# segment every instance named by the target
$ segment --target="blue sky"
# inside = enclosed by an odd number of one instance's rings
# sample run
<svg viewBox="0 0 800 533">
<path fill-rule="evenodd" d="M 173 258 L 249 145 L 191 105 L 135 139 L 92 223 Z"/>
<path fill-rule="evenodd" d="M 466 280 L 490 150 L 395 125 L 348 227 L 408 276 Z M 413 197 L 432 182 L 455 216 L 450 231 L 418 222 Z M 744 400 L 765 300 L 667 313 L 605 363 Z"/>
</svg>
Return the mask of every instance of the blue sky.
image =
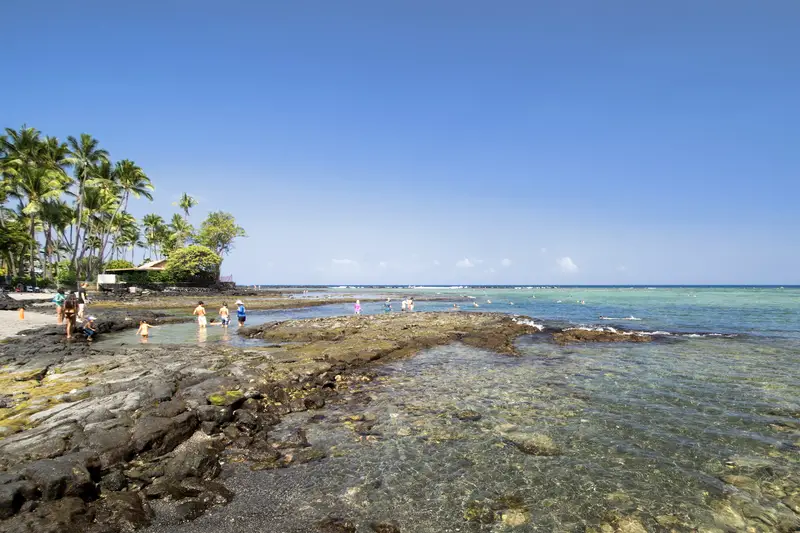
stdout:
<svg viewBox="0 0 800 533">
<path fill-rule="evenodd" d="M 800 189 L 800 3 L 793 0 L 762 2 L 727 0 L 653 2 L 576 0 L 567 2 L 376 1 L 210 2 L 206 1 L 60 2 L 11 2 L 3 7 L 5 45 L 3 82 L 0 86 L 2 127 L 28 124 L 59 138 L 89 131 L 117 158 L 131 158 L 144 168 L 157 187 L 154 204 L 139 201 L 131 210 L 137 215 L 152 211 L 171 216 L 173 202 L 185 190 L 201 200 L 191 219 L 198 224 L 210 209 L 232 211 L 249 235 L 224 262 L 222 270 L 244 283 L 800 283 L 800 215 L 796 205 Z"/>
</svg>

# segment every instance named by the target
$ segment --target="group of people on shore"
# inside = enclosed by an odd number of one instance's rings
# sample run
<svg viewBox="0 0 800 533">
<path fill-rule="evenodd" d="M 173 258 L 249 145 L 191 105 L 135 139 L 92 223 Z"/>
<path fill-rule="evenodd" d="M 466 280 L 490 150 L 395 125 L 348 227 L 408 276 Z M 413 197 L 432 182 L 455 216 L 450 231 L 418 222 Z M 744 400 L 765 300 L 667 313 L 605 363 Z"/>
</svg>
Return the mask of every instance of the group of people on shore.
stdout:
<svg viewBox="0 0 800 533">
<path fill-rule="evenodd" d="M 89 301 L 87 294 L 88 283 L 82 282 L 77 291 L 71 291 L 67 294 L 63 288 L 59 288 L 51 301 L 56 305 L 56 316 L 58 325 L 65 325 L 66 339 L 72 339 L 74 333 L 78 331 L 78 324 L 81 324 L 81 330 L 86 336 L 87 341 L 92 342 L 97 330 L 94 316 L 86 316 L 86 309 Z"/>
</svg>

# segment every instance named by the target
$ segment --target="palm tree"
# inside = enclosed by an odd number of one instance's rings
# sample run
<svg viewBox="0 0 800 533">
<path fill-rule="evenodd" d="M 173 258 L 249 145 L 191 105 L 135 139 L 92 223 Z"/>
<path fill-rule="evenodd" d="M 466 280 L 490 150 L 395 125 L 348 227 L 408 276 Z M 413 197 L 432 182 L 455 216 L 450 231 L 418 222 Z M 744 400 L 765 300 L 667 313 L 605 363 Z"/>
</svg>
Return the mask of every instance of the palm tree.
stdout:
<svg viewBox="0 0 800 533">
<path fill-rule="evenodd" d="M 41 210 L 39 214 L 44 228 L 45 242 L 44 253 L 45 251 L 44 272 L 45 278 L 49 277 L 51 261 L 54 252 L 56 255 L 63 245 L 60 241 L 60 235 L 63 235 L 66 229 L 69 225 L 74 217 L 74 213 L 70 206 L 64 201 L 60 199 L 52 199 L 43 202 Z"/>
<path fill-rule="evenodd" d="M 38 167 L 26 167 L 19 175 L 17 180 L 15 194 L 20 200 L 23 214 L 29 218 L 29 228 L 31 240 L 30 253 L 30 262 L 29 266 L 31 279 L 35 282 L 35 259 L 38 246 L 36 239 L 36 225 L 39 213 L 42 209 L 46 200 L 58 198 L 62 192 L 58 185 L 58 180 L 53 178 L 52 174 L 44 168 Z M 27 203 L 22 204 L 23 200 Z"/>
<path fill-rule="evenodd" d="M 99 148 L 99 142 L 90 135 L 82 133 L 79 140 L 72 136 L 67 137 L 69 153 L 66 163 L 72 166 L 77 184 L 77 220 L 74 238 L 74 245 L 72 261 L 76 272 L 76 276 L 80 279 L 78 254 L 81 247 L 81 227 L 83 223 L 84 211 L 84 195 L 87 181 L 89 181 L 95 168 L 102 163 L 109 161 L 108 151 Z"/>
<path fill-rule="evenodd" d="M 164 225 L 164 220 L 160 215 L 154 214 L 147 214 L 142 219 L 142 225 L 145 231 L 145 238 L 151 255 L 155 255 L 159 239 L 160 234 Z"/>
<path fill-rule="evenodd" d="M 178 246 L 179 247 L 183 247 L 187 242 L 194 232 L 194 228 L 186 220 L 176 213 L 173 216 L 170 222 L 170 228 Z"/>
<path fill-rule="evenodd" d="M 198 203 L 196 199 L 184 192 L 180 198 L 178 202 L 172 204 L 181 208 L 184 212 L 184 219 L 188 221 L 189 213 L 190 209 L 197 205 Z"/>
<path fill-rule="evenodd" d="M 141 168 L 132 161 L 128 160 L 122 160 L 117 162 L 114 170 L 116 175 L 117 183 L 123 194 L 123 208 L 127 210 L 129 197 L 132 195 L 136 198 L 144 197 L 151 201 L 154 200 L 151 192 L 155 190 L 150 180 Z"/>
<path fill-rule="evenodd" d="M 151 201 L 154 199 L 151 193 L 154 189 L 149 179 L 141 168 L 132 161 L 127 159 L 117 162 L 113 169 L 105 169 L 106 164 L 100 165 L 100 177 L 119 197 L 118 205 L 111 219 L 109 230 L 103 237 L 101 248 L 101 255 L 103 255 L 111 233 L 111 229 L 121 208 L 126 210 L 131 194 L 136 198 L 144 197 Z"/>
<path fill-rule="evenodd" d="M 43 140 L 38 129 L 23 127 L 18 131 L 6 127 L 6 135 L 0 138 L 0 150 L 4 154 L 2 166 L 4 181 L 8 180 L 4 190 L 19 199 L 21 214 L 27 217 L 30 237 L 30 256 L 29 261 L 30 277 L 35 282 L 35 263 L 38 246 L 36 235 L 38 216 L 46 200 L 58 198 L 62 193 L 67 183 L 60 165 L 64 162 L 65 149 L 55 138 L 47 137 Z"/>
<path fill-rule="evenodd" d="M 86 250 L 96 251 L 95 260 L 90 262 L 94 266 L 98 266 L 103 261 L 104 243 L 103 237 L 112 223 L 112 219 L 118 208 L 119 202 L 112 186 L 89 186 L 84 189 L 84 208 L 86 216 L 85 245 L 80 256 L 81 260 Z M 91 237 L 93 246 L 88 246 L 88 242 Z"/>
</svg>

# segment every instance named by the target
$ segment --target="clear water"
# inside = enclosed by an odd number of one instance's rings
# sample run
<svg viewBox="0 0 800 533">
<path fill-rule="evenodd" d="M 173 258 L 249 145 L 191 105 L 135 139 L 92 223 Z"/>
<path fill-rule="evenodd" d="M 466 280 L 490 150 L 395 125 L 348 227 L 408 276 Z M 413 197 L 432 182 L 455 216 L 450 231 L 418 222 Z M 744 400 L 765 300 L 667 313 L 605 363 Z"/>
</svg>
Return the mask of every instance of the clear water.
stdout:
<svg viewBox="0 0 800 533">
<path fill-rule="evenodd" d="M 313 531 L 313 523 L 329 514 L 346 517 L 366 532 L 373 521 L 393 520 L 406 532 L 480 531 L 581 531 L 606 519 L 610 511 L 636 516 L 649 531 L 670 531 L 658 523 L 672 520 L 677 531 L 715 527 L 714 508 L 725 499 L 740 515 L 747 506 L 791 514 L 779 500 L 800 489 L 800 292 L 796 289 L 579 289 L 456 291 L 453 296 L 475 296 L 480 308 L 531 315 L 543 321 L 589 325 L 609 325 L 688 333 L 736 333 L 735 337 L 676 335 L 651 344 L 577 345 L 562 347 L 536 336 L 520 341 L 521 358 L 510 358 L 459 345 L 440 347 L 380 368 L 379 378 L 360 387 L 371 402 L 345 402 L 322 409 L 323 420 L 308 425 L 309 413 L 288 416 L 276 431 L 286 431 L 303 424 L 313 445 L 329 454 L 325 460 L 278 471 L 251 472 L 244 466 L 230 467 L 228 483 L 238 491 L 235 501 L 189 525 L 161 524 L 152 531 L 232 531 L 236 530 Z M 529 522 L 515 528 L 501 523 L 479 524 L 464 520 L 471 501 L 497 501 L 513 495 L 528 511 Z M 507 441 L 508 433 L 548 434 L 564 453 L 556 457 L 536 457 L 522 453 Z M 375 420 L 371 437 L 357 434 L 341 419 L 362 413 Z M 753 477 L 759 490 L 736 488 L 720 479 L 729 473 Z M 747 525 L 755 531 L 778 531 L 774 522 L 751 518 Z M 306 313 L 350 313 L 350 306 L 306 309 Z M 461 421 L 454 415 L 467 408 L 482 415 L 479 421 Z M 453 304 L 417 302 L 417 310 L 445 309 Z M 598 317 L 635 317 L 642 321 L 600 321 Z M 382 312 L 382 304 L 368 304 L 368 312 Z M 288 318 L 301 311 L 285 311 Z"/>
</svg>

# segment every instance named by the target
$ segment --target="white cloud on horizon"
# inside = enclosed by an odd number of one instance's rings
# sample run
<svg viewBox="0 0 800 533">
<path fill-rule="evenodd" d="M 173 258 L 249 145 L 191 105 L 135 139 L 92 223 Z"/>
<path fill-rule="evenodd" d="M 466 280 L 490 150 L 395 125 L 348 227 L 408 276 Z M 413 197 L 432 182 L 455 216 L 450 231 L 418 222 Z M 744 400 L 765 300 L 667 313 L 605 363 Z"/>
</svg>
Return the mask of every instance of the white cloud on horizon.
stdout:
<svg viewBox="0 0 800 533">
<path fill-rule="evenodd" d="M 493 268 L 490 268 L 485 271 L 485 272 L 491 274 L 495 273 L 497 271 Z"/>
<path fill-rule="evenodd" d="M 621 265 L 617 267 L 617 271 L 622 272 L 628 271 L 627 270 L 627 266 L 623 265 Z"/>
<path fill-rule="evenodd" d="M 331 261 L 333 265 L 345 266 L 358 266 L 359 264 L 357 261 L 349 259 L 331 259 Z"/>
<path fill-rule="evenodd" d="M 505 258 L 501 261 L 501 265 L 504 267 L 508 267 L 511 266 L 512 262 L 512 260 L 507 258 Z"/>
<path fill-rule="evenodd" d="M 566 273 L 574 273 L 579 270 L 578 266 L 575 264 L 571 258 L 567 256 L 568 257 L 563 257 L 557 260 L 557 263 L 561 270 Z"/>
<path fill-rule="evenodd" d="M 475 264 L 467 258 L 462 259 L 456 262 L 456 267 L 461 268 L 472 268 L 476 265 Z"/>
</svg>

